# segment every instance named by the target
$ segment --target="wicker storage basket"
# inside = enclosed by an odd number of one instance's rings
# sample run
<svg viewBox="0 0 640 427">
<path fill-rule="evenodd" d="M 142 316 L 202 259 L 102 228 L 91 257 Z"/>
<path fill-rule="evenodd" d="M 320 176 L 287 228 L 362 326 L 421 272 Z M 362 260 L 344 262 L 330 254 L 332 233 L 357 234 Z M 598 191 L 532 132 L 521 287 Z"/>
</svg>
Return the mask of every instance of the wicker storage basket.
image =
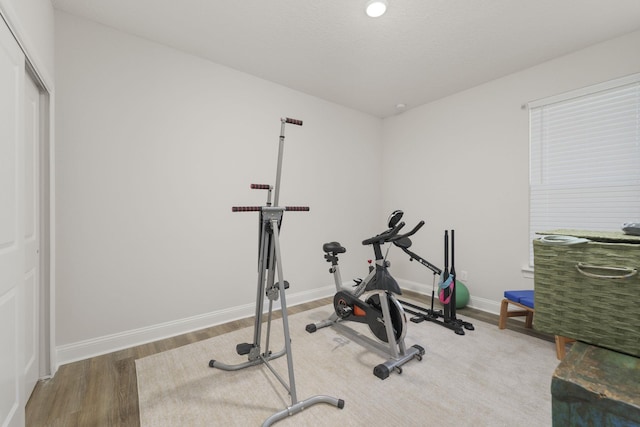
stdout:
<svg viewBox="0 0 640 427">
<path fill-rule="evenodd" d="M 534 271 L 535 302 L 534 328 L 550 334 L 563 336 L 640 357 L 640 273 L 640 238 L 619 233 L 590 232 L 570 230 L 557 230 L 546 234 L 559 234 L 590 239 L 588 243 L 571 245 L 565 244 L 549 244 L 534 239 Z"/>
</svg>

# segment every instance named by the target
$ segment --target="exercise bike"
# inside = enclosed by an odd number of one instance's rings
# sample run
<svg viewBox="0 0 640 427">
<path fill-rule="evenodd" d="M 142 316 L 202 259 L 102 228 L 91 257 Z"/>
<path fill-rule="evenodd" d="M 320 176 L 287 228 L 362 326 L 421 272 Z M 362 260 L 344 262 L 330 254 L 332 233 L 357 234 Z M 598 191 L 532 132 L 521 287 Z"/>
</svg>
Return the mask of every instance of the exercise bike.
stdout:
<svg viewBox="0 0 640 427">
<path fill-rule="evenodd" d="M 370 265 L 369 273 L 365 279 L 355 279 L 354 290 L 343 289 L 337 256 L 347 251 L 339 242 L 331 242 L 323 244 L 324 257 L 331 265 L 329 272 L 333 274 L 337 293 L 333 297 L 334 312 L 329 318 L 306 326 L 306 331 L 312 333 L 322 328 L 347 321 L 352 321 L 366 324 L 377 339 L 386 344 L 390 358 L 385 362 L 374 367 L 373 374 L 384 381 L 393 370 L 402 374 L 402 365 L 415 358 L 421 361 L 425 351 L 423 347 L 415 345 L 407 349 L 404 341 L 407 323 L 404 310 L 394 295 L 402 294 L 399 285 L 388 271 L 389 263 L 382 254 L 382 245 L 411 236 L 424 225 L 423 220 L 408 233 L 401 235 L 397 234 L 406 223 L 400 223 L 382 233 L 364 240 L 361 244 L 373 246 L 375 257 L 375 266 Z"/>
</svg>

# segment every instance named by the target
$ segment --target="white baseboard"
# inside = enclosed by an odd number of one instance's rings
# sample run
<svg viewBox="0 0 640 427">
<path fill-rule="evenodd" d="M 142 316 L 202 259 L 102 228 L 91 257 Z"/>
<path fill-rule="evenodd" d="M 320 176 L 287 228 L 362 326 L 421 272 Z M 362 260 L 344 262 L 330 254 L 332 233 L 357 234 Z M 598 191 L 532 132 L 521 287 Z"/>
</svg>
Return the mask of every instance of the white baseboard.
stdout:
<svg viewBox="0 0 640 427">
<path fill-rule="evenodd" d="M 57 365 L 55 370 L 62 365 L 132 347 L 202 329 L 236 320 L 253 316 L 255 312 L 255 303 L 243 305 L 195 316 L 113 334 L 77 342 L 56 347 L 56 355 Z M 292 306 L 330 296 L 335 292 L 335 287 L 328 286 L 310 291 L 287 294 L 287 306 Z M 279 301 L 274 305 L 274 309 L 280 309 Z"/>
<path fill-rule="evenodd" d="M 64 345 L 56 347 L 57 368 L 62 365 L 167 338 L 244 318 L 253 316 L 255 311 L 255 303 L 243 305 L 195 316 L 122 332 Z M 287 306 L 292 306 L 330 296 L 335 293 L 335 286 L 326 286 L 314 290 L 302 292 L 287 294 Z M 467 306 L 494 314 L 499 314 L 500 302 L 477 297 L 471 296 Z M 397 279 L 401 287 L 430 297 L 431 288 L 425 284 L 401 279 Z M 352 282 L 342 284 L 347 288 L 352 285 Z M 275 304 L 274 308 L 279 309 L 279 303 Z"/>
<path fill-rule="evenodd" d="M 500 301 L 495 301 L 470 295 L 467 307 L 473 308 L 493 314 L 499 315 L 500 309 Z M 430 298 L 431 294 L 431 287 L 421 283 L 400 279 L 396 279 L 399 283 L 402 289 L 410 290 L 424 295 Z"/>
</svg>

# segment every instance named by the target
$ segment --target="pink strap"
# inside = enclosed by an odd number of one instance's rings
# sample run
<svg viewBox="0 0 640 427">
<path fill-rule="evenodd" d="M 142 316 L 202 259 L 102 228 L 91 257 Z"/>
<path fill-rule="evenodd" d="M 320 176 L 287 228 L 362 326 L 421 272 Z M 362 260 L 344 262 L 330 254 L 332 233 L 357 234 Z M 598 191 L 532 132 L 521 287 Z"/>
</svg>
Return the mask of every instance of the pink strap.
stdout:
<svg viewBox="0 0 640 427">
<path fill-rule="evenodd" d="M 449 296 L 445 298 L 444 289 L 440 289 L 439 296 L 440 301 L 444 304 L 449 304 L 454 290 L 455 285 L 454 281 L 451 281 L 450 288 L 450 292 Z"/>
</svg>

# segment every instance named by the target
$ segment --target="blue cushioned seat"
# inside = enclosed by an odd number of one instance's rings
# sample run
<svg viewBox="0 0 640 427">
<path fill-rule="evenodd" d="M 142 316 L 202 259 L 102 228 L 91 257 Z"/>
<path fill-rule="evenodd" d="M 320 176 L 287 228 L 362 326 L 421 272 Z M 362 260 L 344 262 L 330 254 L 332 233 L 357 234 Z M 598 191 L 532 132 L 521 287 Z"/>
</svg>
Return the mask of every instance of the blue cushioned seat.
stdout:
<svg viewBox="0 0 640 427">
<path fill-rule="evenodd" d="M 525 306 L 533 309 L 534 307 L 534 298 L 532 294 L 529 298 L 529 296 L 520 298 L 520 303 Z M 533 291 L 530 292 L 533 294 Z"/>
<path fill-rule="evenodd" d="M 508 290 L 504 292 L 504 298 L 501 304 L 499 323 L 499 328 L 503 330 L 506 326 L 506 321 L 508 317 L 521 316 L 526 316 L 525 327 L 530 328 L 532 327 L 534 308 L 534 290 Z M 512 304 L 517 306 L 521 309 L 508 311 L 508 305 Z"/>
<path fill-rule="evenodd" d="M 504 298 L 505 298 L 511 301 L 525 305 L 528 307 L 533 308 L 534 292 L 533 290 L 511 290 L 504 292 Z M 530 305 L 522 302 L 523 297 L 529 303 L 530 301 Z"/>
</svg>

